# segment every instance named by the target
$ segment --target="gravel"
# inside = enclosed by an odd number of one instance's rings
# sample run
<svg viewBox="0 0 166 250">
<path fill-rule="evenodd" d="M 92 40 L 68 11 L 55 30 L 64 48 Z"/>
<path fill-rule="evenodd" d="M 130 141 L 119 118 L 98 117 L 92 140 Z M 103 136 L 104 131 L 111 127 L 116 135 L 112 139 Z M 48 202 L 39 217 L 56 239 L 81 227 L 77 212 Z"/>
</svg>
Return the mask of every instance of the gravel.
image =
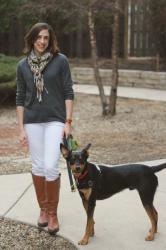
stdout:
<svg viewBox="0 0 166 250">
<path fill-rule="evenodd" d="M 166 158 L 165 150 L 166 148 L 166 102 L 148 101 L 129 99 L 118 98 L 117 103 L 117 114 L 113 117 L 102 117 L 100 101 L 99 97 L 93 95 L 89 96 L 82 94 L 76 94 L 73 121 L 73 135 L 77 140 L 80 147 L 85 147 L 88 143 L 92 143 L 90 154 L 90 160 L 98 163 L 115 164 L 121 164 L 130 162 L 147 161 L 158 159 Z M 51 237 L 46 231 L 40 231 L 35 227 L 2 218 L 0 221 L 0 249 L 35 249 L 33 250 L 41 249 L 77 249 L 69 241 L 61 237 Z M 16 123 L 15 108 L 11 106 L 6 107 L 0 107 L 0 174 L 9 174 L 30 172 L 31 167 L 27 148 L 21 148 L 18 142 L 18 133 Z"/>
<path fill-rule="evenodd" d="M 0 249 L 9 250 L 56 250 L 77 250 L 77 248 L 71 243 L 67 240 L 62 237 L 58 236 L 53 236 L 49 235 L 46 231 L 39 229 L 36 227 L 24 224 L 25 223 L 19 223 L 8 219 L 0 218 L 0 223 L 1 227 L 0 232 Z"/>
<path fill-rule="evenodd" d="M 90 152 L 90 160 L 95 161 L 98 163 L 114 164 L 118 164 L 131 162 L 146 161 L 164 158 L 166 158 L 166 106 L 166 102 L 148 101 L 130 99 L 120 98 L 117 99 L 117 114 L 113 117 L 109 117 L 103 118 L 101 115 L 101 110 L 100 99 L 95 96 L 88 96 L 83 94 L 76 96 L 73 133 L 78 140 L 81 147 L 83 147 L 89 143 L 93 143 Z"/>
<path fill-rule="evenodd" d="M 11 155 L 12 156 L 0 156 L 0 175 L 7 174 L 15 174 L 26 173 L 31 171 L 31 167 L 30 158 L 28 157 Z"/>
</svg>

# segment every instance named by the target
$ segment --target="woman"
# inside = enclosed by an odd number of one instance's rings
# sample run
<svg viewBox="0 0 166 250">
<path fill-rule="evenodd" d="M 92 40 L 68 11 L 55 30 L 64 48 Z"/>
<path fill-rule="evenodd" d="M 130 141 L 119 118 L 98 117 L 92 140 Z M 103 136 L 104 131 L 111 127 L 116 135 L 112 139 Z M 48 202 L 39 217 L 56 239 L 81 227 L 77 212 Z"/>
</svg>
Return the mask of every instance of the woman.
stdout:
<svg viewBox="0 0 166 250">
<path fill-rule="evenodd" d="M 37 23 L 30 30 L 25 37 L 25 45 L 24 52 L 28 55 L 17 64 L 17 82 L 16 105 L 19 130 L 19 139 L 23 146 L 28 144 L 32 162 L 32 176 L 38 202 L 40 209 L 40 214 L 37 225 L 43 227 L 48 226 L 48 232 L 53 233 L 59 231 L 59 225 L 57 215 L 57 209 L 59 200 L 60 178 L 59 173 L 60 143 L 63 136 L 69 137 L 71 131 L 71 127 L 74 95 L 73 92 L 71 75 L 69 65 L 66 57 L 59 52 L 54 31 L 47 23 Z"/>
</svg>

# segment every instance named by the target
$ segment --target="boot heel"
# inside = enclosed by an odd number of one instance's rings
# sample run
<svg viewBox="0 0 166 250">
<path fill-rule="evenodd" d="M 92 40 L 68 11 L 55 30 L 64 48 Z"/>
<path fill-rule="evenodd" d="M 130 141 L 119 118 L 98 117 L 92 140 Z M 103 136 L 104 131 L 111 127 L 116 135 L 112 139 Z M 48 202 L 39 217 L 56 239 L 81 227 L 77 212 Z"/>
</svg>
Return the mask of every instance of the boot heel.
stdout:
<svg viewBox="0 0 166 250">
<path fill-rule="evenodd" d="M 48 222 L 43 223 L 39 223 L 38 221 L 38 227 L 47 227 L 48 226 Z"/>
<path fill-rule="evenodd" d="M 53 230 L 49 229 L 48 228 L 48 232 L 51 236 L 52 235 L 56 234 L 59 230 L 59 228 Z"/>
</svg>

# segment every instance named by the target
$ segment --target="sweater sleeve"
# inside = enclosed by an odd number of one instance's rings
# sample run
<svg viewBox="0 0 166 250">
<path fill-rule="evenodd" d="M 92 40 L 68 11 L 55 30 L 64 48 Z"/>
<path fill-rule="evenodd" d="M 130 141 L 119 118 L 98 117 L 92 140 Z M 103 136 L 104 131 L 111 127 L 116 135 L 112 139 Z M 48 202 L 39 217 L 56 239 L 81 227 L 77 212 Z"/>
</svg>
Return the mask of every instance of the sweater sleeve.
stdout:
<svg viewBox="0 0 166 250">
<path fill-rule="evenodd" d="M 16 106 L 24 106 L 24 104 L 26 93 L 26 86 L 25 81 L 23 77 L 23 75 L 21 69 L 21 65 L 19 64 L 17 65 L 16 78 L 16 83 L 17 87 L 16 94 Z"/>
<path fill-rule="evenodd" d="M 62 73 L 62 77 L 64 89 L 64 96 L 65 100 L 73 100 L 74 98 L 74 92 L 72 87 L 73 83 L 71 76 L 71 73 L 68 61 L 66 57 L 64 57 L 63 64 Z"/>
</svg>

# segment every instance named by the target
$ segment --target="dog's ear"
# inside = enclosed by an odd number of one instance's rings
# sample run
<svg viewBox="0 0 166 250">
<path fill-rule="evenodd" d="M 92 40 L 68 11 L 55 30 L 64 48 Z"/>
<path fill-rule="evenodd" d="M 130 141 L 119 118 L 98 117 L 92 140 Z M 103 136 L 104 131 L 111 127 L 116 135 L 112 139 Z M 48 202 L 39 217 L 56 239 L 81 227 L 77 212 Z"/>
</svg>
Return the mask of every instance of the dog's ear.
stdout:
<svg viewBox="0 0 166 250">
<path fill-rule="evenodd" d="M 84 150 L 88 151 L 91 146 L 91 143 L 90 143 L 84 148 Z"/>
<path fill-rule="evenodd" d="M 65 159 L 67 159 L 69 155 L 70 151 L 66 148 L 68 147 L 65 147 L 61 142 L 60 145 L 60 149 L 62 154 Z"/>
<path fill-rule="evenodd" d="M 91 147 L 91 143 L 89 143 L 82 151 L 84 155 L 88 158 L 89 154 L 89 148 Z"/>
</svg>

